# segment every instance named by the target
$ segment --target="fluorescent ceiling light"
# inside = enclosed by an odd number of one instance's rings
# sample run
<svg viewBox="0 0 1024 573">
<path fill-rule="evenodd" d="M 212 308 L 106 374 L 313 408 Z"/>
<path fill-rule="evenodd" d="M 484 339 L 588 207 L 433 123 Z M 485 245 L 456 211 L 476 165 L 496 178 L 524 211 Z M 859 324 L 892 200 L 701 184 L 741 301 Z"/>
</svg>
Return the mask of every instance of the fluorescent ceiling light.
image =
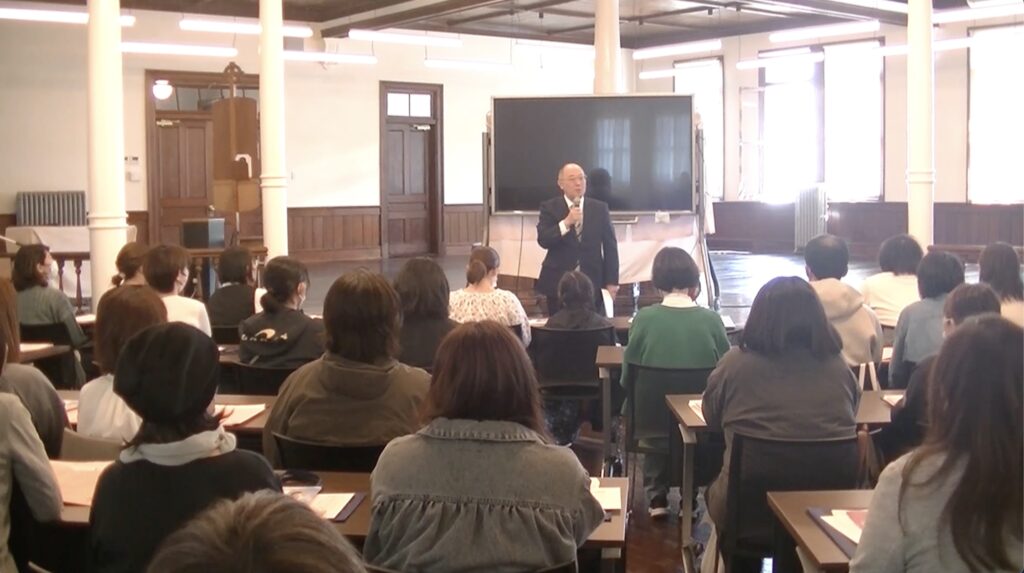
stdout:
<svg viewBox="0 0 1024 573">
<path fill-rule="evenodd" d="M 250 35 L 260 35 L 262 26 L 257 22 L 244 22 L 185 18 L 179 21 L 179 28 L 186 31 L 228 33 Z M 313 34 L 313 30 L 308 26 L 284 25 L 282 29 L 283 37 L 310 38 Z"/>
<path fill-rule="evenodd" d="M 713 40 L 685 43 L 640 49 L 633 52 L 633 59 L 637 61 L 661 57 L 699 53 L 713 51 L 717 51 L 722 49 L 722 41 L 718 39 Z"/>
<path fill-rule="evenodd" d="M 947 10 L 938 12 L 934 12 L 932 18 L 933 24 L 943 24 L 974 21 L 979 20 L 1012 16 L 1024 14 L 1024 2 L 1017 2 L 1013 4 L 997 5 L 982 8 Z"/>
<path fill-rule="evenodd" d="M 653 79 L 673 77 L 690 69 L 719 66 L 719 62 L 716 58 L 711 60 L 703 60 L 687 62 L 681 62 L 674 65 L 673 68 L 641 71 L 638 75 L 639 79 Z"/>
<path fill-rule="evenodd" d="M 284 60 L 295 61 L 317 62 L 328 63 L 363 64 L 376 64 L 378 61 L 376 57 L 372 55 L 333 53 L 325 52 L 311 52 L 284 50 Z"/>
<path fill-rule="evenodd" d="M 933 52 L 939 52 L 950 51 L 969 48 L 979 44 L 1007 39 L 1024 32 L 1024 26 L 1017 27 L 1017 33 L 1011 32 L 1005 34 L 993 35 L 989 36 L 981 35 L 977 35 L 969 37 L 941 40 L 933 42 Z M 877 53 L 884 56 L 903 56 L 908 54 L 908 45 L 893 45 L 878 48 Z M 1020 38 L 1024 38 L 1023 34 Z"/>
<path fill-rule="evenodd" d="M 814 63 L 824 61 L 824 53 L 819 51 L 817 52 L 810 52 L 793 55 L 769 55 L 751 60 L 744 60 L 737 62 L 736 67 L 740 70 L 749 70 L 763 68 L 773 64 L 802 63 Z"/>
<path fill-rule="evenodd" d="M 512 68 L 510 63 L 469 60 L 433 59 L 424 59 L 424 65 L 429 68 L 446 69 L 454 69 L 484 71 L 506 71 Z"/>
<path fill-rule="evenodd" d="M 393 31 L 383 31 L 356 29 L 351 29 L 348 34 L 349 38 L 356 40 L 426 46 L 451 47 L 462 47 L 462 41 L 460 37 L 432 35 Z"/>
<path fill-rule="evenodd" d="M 908 7 L 906 3 L 892 0 L 831 0 L 834 2 L 847 5 L 863 7 L 904 14 L 908 14 Z"/>
<path fill-rule="evenodd" d="M 52 10 L 9 8 L 0 8 L 0 19 L 40 22 L 75 24 L 87 24 L 89 19 L 89 12 L 68 10 Z M 122 27 L 133 27 L 137 19 L 133 15 L 121 15 L 119 19 Z"/>
<path fill-rule="evenodd" d="M 880 29 L 880 23 L 877 19 L 828 25 L 775 32 L 769 35 L 769 42 L 776 43 L 810 40 L 820 38 L 876 32 Z"/>
<path fill-rule="evenodd" d="M 174 44 L 139 42 L 122 42 L 120 50 L 124 53 L 193 56 L 234 57 L 238 56 L 238 50 L 233 47 Z"/>
</svg>

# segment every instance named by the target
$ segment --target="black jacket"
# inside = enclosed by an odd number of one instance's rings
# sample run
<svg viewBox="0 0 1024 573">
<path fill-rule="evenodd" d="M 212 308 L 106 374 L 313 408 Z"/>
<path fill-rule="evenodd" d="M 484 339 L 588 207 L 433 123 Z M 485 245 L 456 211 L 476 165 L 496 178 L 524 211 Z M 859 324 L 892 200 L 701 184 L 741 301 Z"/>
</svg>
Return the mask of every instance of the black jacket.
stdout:
<svg viewBox="0 0 1024 573">
<path fill-rule="evenodd" d="M 237 326 L 244 320 L 255 314 L 255 289 L 251 285 L 235 283 L 218 288 L 210 297 L 206 304 L 211 326 Z"/>
<path fill-rule="evenodd" d="M 247 319 L 240 324 L 240 361 L 244 363 L 271 368 L 297 368 L 322 356 L 325 350 L 324 325 L 322 320 L 311 318 L 299 310 L 285 308 L 275 313 L 262 312 Z"/>
<path fill-rule="evenodd" d="M 541 203 L 537 228 L 538 244 L 547 251 L 535 289 L 550 298 L 557 296 L 557 286 L 564 273 L 573 270 L 578 266 L 593 282 L 596 294 L 600 297 L 600 289 L 609 284 L 619 284 L 619 262 L 616 238 L 607 203 L 588 197 L 583 200 L 583 237 L 578 237 L 576 230 L 572 229 L 563 236 L 558 225 L 568 214 L 569 210 L 563 194 Z"/>
</svg>

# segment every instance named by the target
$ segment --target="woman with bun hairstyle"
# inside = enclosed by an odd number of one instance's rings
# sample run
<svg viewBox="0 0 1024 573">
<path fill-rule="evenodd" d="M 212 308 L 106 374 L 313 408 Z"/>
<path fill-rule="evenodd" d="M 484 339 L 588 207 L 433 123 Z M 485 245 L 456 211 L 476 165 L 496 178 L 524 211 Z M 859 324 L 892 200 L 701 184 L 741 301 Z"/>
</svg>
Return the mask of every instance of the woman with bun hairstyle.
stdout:
<svg viewBox="0 0 1024 573">
<path fill-rule="evenodd" d="M 523 344 L 528 346 L 531 339 L 528 319 L 525 311 L 517 296 L 512 292 L 497 288 L 497 279 L 500 266 L 499 254 L 493 248 L 486 246 L 477 246 L 472 249 L 466 273 L 467 287 L 451 293 L 449 309 L 450 317 L 457 322 L 461 323 L 491 320 L 510 327 L 520 326 Z"/>
<path fill-rule="evenodd" d="M 116 258 L 115 262 L 118 273 L 112 277 L 111 283 L 114 287 L 125 286 L 143 286 L 147 285 L 143 270 L 143 263 L 148 251 L 147 246 L 137 242 L 128 242 L 121 248 Z"/>
</svg>

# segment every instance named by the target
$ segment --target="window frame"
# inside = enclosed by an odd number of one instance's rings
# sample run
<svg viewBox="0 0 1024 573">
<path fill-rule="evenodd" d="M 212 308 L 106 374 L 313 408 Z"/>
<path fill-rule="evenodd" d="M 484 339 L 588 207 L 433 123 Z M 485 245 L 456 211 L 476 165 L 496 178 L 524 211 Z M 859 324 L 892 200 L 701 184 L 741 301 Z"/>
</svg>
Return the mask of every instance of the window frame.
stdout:
<svg viewBox="0 0 1024 573">
<path fill-rule="evenodd" d="M 721 172 L 721 196 L 707 195 L 713 201 L 726 201 L 726 175 L 727 171 L 726 140 L 726 106 L 725 101 L 726 89 L 725 59 L 723 55 L 716 56 L 676 60 L 672 62 L 673 71 L 678 64 L 691 64 L 697 62 L 704 62 L 717 61 L 721 75 L 721 98 L 722 106 L 721 115 L 722 119 L 721 146 L 722 167 Z M 672 79 L 673 83 L 673 93 L 678 95 L 677 86 L 678 76 L 673 75 Z M 694 106 L 694 113 L 696 113 L 696 106 Z"/>
</svg>

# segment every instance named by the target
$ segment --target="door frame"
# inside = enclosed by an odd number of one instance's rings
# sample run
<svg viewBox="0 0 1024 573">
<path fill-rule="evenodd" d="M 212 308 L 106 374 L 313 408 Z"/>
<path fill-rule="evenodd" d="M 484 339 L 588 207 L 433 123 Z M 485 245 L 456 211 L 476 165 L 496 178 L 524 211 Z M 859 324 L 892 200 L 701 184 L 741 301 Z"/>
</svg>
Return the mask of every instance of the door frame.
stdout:
<svg viewBox="0 0 1024 573">
<path fill-rule="evenodd" d="M 444 159 L 443 85 L 423 83 L 388 81 L 379 81 L 379 187 L 381 254 L 382 259 L 389 259 L 388 218 L 388 207 L 385 187 L 386 181 L 387 149 L 386 143 L 388 119 L 386 98 L 388 91 L 409 91 L 419 93 L 427 93 L 431 94 L 432 115 L 434 144 L 436 149 L 433 165 L 433 178 L 428 183 L 428 254 L 444 255 L 443 227 L 444 181 L 443 171 Z M 392 118 L 397 123 L 420 124 L 425 123 L 426 118 L 410 118 Z"/>
<path fill-rule="evenodd" d="M 149 240 L 152 244 L 158 244 L 160 235 L 159 182 L 156 169 L 151 168 L 152 163 L 157 160 L 158 134 L 156 123 L 158 116 L 151 87 L 157 79 L 167 79 L 173 86 L 194 87 L 208 87 L 212 85 L 226 85 L 226 76 L 222 73 L 197 72 L 183 71 L 146 69 L 144 73 L 144 82 L 146 149 L 146 173 Z M 203 114 L 195 112 L 160 111 L 160 118 L 172 119 L 199 119 L 204 115 L 212 119 L 212 114 Z M 259 89 L 259 75 L 247 73 L 239 76 L 238 88 Z"/>
</svg>

